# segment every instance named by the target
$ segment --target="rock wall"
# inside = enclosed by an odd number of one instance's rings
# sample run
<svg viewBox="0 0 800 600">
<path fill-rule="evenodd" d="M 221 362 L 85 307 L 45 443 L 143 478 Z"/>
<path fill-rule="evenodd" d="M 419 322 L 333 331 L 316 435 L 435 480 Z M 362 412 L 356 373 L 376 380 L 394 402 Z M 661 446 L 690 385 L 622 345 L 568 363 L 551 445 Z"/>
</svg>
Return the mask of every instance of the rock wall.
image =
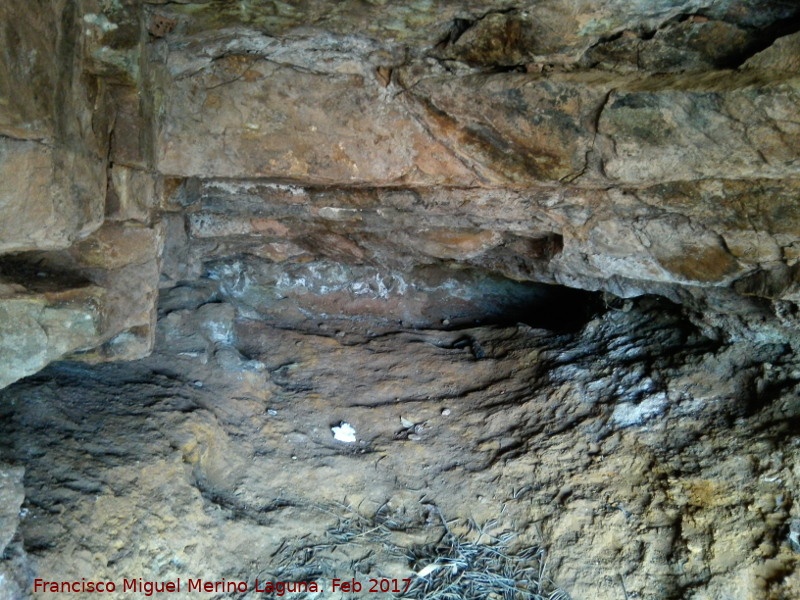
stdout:
<svg viewBox="0 0 800 600">
<path fill-rule="evenodd" d="M 791 48 L 797 48 L 796 10 L 777 4 L 755 11 L 742 3 L 727 3 L 712 9 L 679 2 L 631 7 L 608 3 L 601 8 L 564 2 L 512 3 L 491 9 L 442 3 L 372 3 L 367 7 L 308 2 L 283 12 L 255 3 L 234 9 L 213 3 L 162 6 L 154 14 L 170 27 L 149 50 L 159 118 L 154 135 L 154 161 L 169 183 L 163 202 L 176 237 L 166 255 L 168 280 L 181 281 L 206 273 L 222 282 L 227 297 L 245 298 L 268 290 L 285 300 L 301 292 L 300 309 L 314 313 L 357 314 L 371 301 L 370 314 L 402 315 L 392 295 L 421 323 L 414 297 L 398 290 L 419 289 L 418 272 L 443 272 L 466 266 L 514 280 L 558 284 L 627 297 L 658 293 L 686 306 L 711 336 L 796 340 L 798 288 L 798 79 Z M 331 293 L 348 297 L 310 307 L 311 271 L 331 276 Z M 377 277 L 389 282 L 375 286 L 366 280 Z M 274 313 L 261 302 L 261 314 Z"/>
<path fill-rule="evenodd" d="M 141 577 L 312 577 L 324 582 L 352 571 L 409 575 L 409 561 L 333 555 L 329 538 L 302 548 L 298 540 L 330 534 L 329 516 L 353 524 L 361 503 L 404 524 L 389 535 L 430 542 L 437 514 L 497 525 L 526 543 L 547 544 L 554 579 L 576 599 L 789 599 L 798 595 L 797 406 L 800 327 L 800 7 L 785 1 L 466 0 L 303 0 L 289 3 L 257 0 L 6 0 L 0 8 L 0 389 L 0 461 L 26 465 L 24 509 L 20 468 L 0 465 L 0 598 L 26 595 L 33 571 L 55 579 Z M 342 446 L 329 432 L 344 420 L 357 426 L 356 446 Z"/>
<path fill-rule="evenodd" d="M 0 7 L 3 26 L 0 42 L 5 57 L 0 68 L 0 171 L 3 183 L 0 192 L 0 250 L 4 255 L 0 262 L 0 387 L 39 370 L 52 360 L 77 353 L 87 360 L 141 357 L 151 350 L 162 242 L 162 229 L 151 209 L 155 203 L 153 175 L 145 161 L 131 166 L 116 159 L 116 138 L 131 125 L 120 97 L 139 92 L 138 57 L 141 52 L 141 7 L 136 3 L 122 4 L 85 0 L 59 0 L 51 3 L 13 0 Z"/>
<path fill-rule="evenodd" d="M 331 600 L 409 598 L 395 594 L 334 592 L 332 579 L 409 578 L 431 564 L 446 564 L 432 549 L 443 534 L 441 519 L 470 540 L 510 539 L 516 548 L 546 547 L 548 574 L 574 600 L 618 600 L 624 597 L 652 600 L 790 600 L 800 592 L 800 443 L 796 427 L 800 410 L 800 361 L 781 343 L 727 344 L 707 338 L 668 302 L 642 298 L 613 307 L 569 334 L 519 324 L 440 329 L 382 329 L 372 318 L 353 325 L 330 318 L 310 331 L 243 317 L 233 304 L 189 294 L 185 286 L 167 293 L 156 352 L 144 360 L 96 365 L 62 361 L 0 393 L 0 460 L 24 461 L 28 515 L 19 524 L 37 576 L 52 581 L 165 581 L 193 578 L 245 582 L 248 600 L 265 597 L 254 590 L 255 581 L 316 581 Z M 331 430 L 345 421 L 355 429 L 352 443 L 335 440 Z M 23 582 L 32 578 L 25 569 L 15 569 Z M 37 593 L 35 600 L 53 600 L 53 593 Z M 405 554 L 386 552 L 393 544 L 406 549 Z M 470 519 L 482 533 L 468 533 Z M 108 598 L 129 598 L 119 590 Z"/>
<path fill-rule="evenodd" d="M 25 497 L 23 485 L 23 468 L 0 463 L 0 558 L 0 600 L 13 600 L 27 594 L 28 573 L 22 541 L 17 531 L 20 519 L 23 515 L 22 506 Z"/>
<path fill-rule="evenodd" d="M 654 292 L 684 304 L 717 335 L 792 337 L 797 329 L 798 275 L 798 130 L 797 9 L 777 1 L 758 8 L 733 0 L 708 7 L 680 0 L 656 3 L 504 2 L 502 6 L 437 2 L 362 3 L 166 2 L 61 0 L 48 9 L 22 0 L 4 4 L 1 46 L 6 54 L 0 79 L 3 189 L 0 249 L 3 253 L 2 362 L 9 367 L 2 386 L 66 354 L 99 360 L 142 356 L 152 349 L 154 309 L 162 259 L 166 264 L 160 286 L 209 275 L 224 279 L 245 267 L 263 273 L 247 280 L 280 296 L 303 290 L 305 312 L 359 314 L 431 322 L 415 293 L 450 280 L 453 268 L 478 269 L 471 277 L 551 283 L 629 297 Z M 335 280 L 308 295 L 305 283 L 275 286 L 278 276 L 309 270 Z M 55 270 L 69 273 L 55 289 L 42 292 L 33 277 Z M 460 319 L 480 312 L 464 308 L 451 311 Z M 52 315 L 70 326 L 55 330 Z"/>
</svg>

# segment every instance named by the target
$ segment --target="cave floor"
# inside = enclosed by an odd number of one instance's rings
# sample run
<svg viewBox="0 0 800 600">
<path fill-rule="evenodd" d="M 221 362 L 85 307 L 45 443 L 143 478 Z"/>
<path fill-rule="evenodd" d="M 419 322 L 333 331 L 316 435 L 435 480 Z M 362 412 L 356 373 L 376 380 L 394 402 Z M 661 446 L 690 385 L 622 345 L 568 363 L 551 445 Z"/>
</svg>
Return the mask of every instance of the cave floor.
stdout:
<svg viewBox="0 0 800 600">
<path fill-rule="evenodd" d="M 629 310 L 608 310 L 575 333 L 557 334 L 523 325 L 444 330 L 397 330 L 362 335 L 355 326 L 304 331 L 279 329 L 257 321 L 237 320 L 234 344 L 217 342 L 202 352 L 183 352 L 164 335 L 154 356 L 139 361 L 99 365 L 62 362 L 1 392 L 0 459 L 24 466 L 26 499 L 20 531 L 34 576 L 50 580 L 196 579 L 250 582 L 250 592 L 185 595 L 200 598 L 271 598 L 251 587 L 255 580 L 317 580 L 324 593 L 286 594 L 296 598 L 398 597 L 390 594 L 331 592 L 331 579 L 408 578 L 425 566 L 388 551 L 438 541 L 445 527 L 472 540 L 505 540 L 513 551 L 535 546 L 547 550 L 547 574 L 574 599 L 800 598 L 800 573 L 794 541 L 800 527 L 796 499 L 800 469 L 798 366 L 780 344 L 745 347 L 710 342 L 664 306 L 640 304 Z M 331 428 L 344 423 L 354 427 L 356 442 L 336 441 Z M 118 591 L 106 597 L 145 597 Z M 97 597 L 75 592 L 70 598 Z"/>
</svg>

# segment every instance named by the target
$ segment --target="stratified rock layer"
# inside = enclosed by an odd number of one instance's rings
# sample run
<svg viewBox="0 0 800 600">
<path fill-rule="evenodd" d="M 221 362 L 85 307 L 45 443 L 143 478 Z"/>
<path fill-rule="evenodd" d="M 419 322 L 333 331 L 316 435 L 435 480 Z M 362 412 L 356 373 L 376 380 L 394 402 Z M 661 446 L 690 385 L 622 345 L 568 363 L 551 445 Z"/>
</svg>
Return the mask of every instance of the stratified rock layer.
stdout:
<svg viewBox="0 0 800 600">
<path fill-rule="evenodd" d="M 355 315 L 369 297 L 369 315 L 380 313 L 381 294 L 360 281 L 370 269 L 386 281 L 402 281 L 419 271 L 466 265 L 515 280 L 554 283 L 628 296 L 655 292 L 687 305 L 710 334 L 795 340 L 796 336 L 798 208 L 798 78 L 790 63 L 781 58 L 795 37 L 778 38 L 773 49 L 753 32 L 759 17 L 740 6 L 689 16 L 690 6 L 664 5 L 661 24 L 656 27 L 641 13 L 639 27 L 620 28 L 619 14 L 601 27 L 587 15 L 580 60 L 564 58 L 579 47 L 562 35 L 560 48 L 535 35 L 537 17 L 557 23 L 559 31 L 575 24 L 550 5 L 510 7 L 459 20 L 443 35 L 421 23 L 416 31 L 403 20 L 420 7 L 403 4 L 391 8 L 405 24 L 377 39 L 346 25 L 349 7 L 333 13 L 313 3 L 300 9 L 326 21 L 327 29 L 297 27 L 297 14 L 276 15 L 267 8 L 222 16 L 205 7 L 158 9 L 173 20 L 173 31 L 152 47 L 153 86 L 162 92 L 154 140 L 156 165 L 168 178 L 164 208 L 172 213 L 165 274 L 168 282 L 190 279 L 205 273 L 238 273 L 238 295 L 274 294 L 305 314 L 341 314 L 345 303 Z M 276 275 L 307 271 L 311 262 L 319 273 L 335 262 L 330 289 L 351 289 L 348 298 L 311 301 L 306 286 L 286 288 Z M 651 63 L 627 68 L 606 64 L 598 52 L 615 41 L 633 39 Z M 403 320 L 402 303 L 383 302 L 385 317 Z M 250 272 L 274 272 L 270 286 L 241 270 L 246 262 Z M 418 44 L 428 34 L 439 41 L 427 50 Z M 776 14 L 772 31 L 791 31 Z M 299 305 L 289 299 L 300 288 L 305 298 Z"/>
<path fill-rule="evenodd" d="M 235 270 L 245 262 L 275 284 L 258 283 L 259 293 L 282 295 L 281 275 L 315 269 L 319 286 L 289 286 L 306 299 L 282 304 L 312 319 L 329 312 L 431 323 L 448 309 L 431 305 L 452 296 L 379 298 L 366 281 L 414 281 L 416 291 L 464 266 L 483 278 L 559 284 L 629 296 L 654 292 L 685 304 L 709 327 L 738 336 L 793 336 L 798 290 L 798 73 L 793 56 L 797 10 L 775 1 L 758 7 L 730 0 L 706 9 L 686 0 L 657 3 L 511 2 L 489 6 L 482 2 L 303 3 L 147 2 L 60 1 L 46 15 L 34 4 L 15 0 L 0 9 L 8 24 L 0 41 L 8 56 L 0 72 L 0 98 L 7 109 L 0 120 L 1 250 L 72 270 L 107 292 L 94 298 L 105 324 L 83 343 L 52 338 L 46 361 L 78 348 L 87 359 L 140 356 L 150 350 L 156 286 Z M 168 237 L 163 278 L 157 279 L 164 236 Z M 129 340 L 112 351 L 105 344 L 117 335 Z M 325 299 L 328 287 L 340 295 Z"/>
<path fill-rule="evenodd" d="M 159 168 L 168 175 L 241 178 L 266 177 L 320 184 L 501 186 L 584 181 L 594 186 L 618 183 L 637 185 L 665 181 L 716 178 L 792 177 L 800 174 L 796 152 L 800 139 L 795 110 L 800 99 L 799 78 L 726 72 L 680 76 L 604 76 L 593 73 L 551 75 L 506 74 L 429 77 L 384 88 L 365 64 L 361 74 L 310 73 L 247 56 L 225 57 L 192 74 L 177 73 L 166 98 L 164 126 L 159 141 Z"/>
</svg>

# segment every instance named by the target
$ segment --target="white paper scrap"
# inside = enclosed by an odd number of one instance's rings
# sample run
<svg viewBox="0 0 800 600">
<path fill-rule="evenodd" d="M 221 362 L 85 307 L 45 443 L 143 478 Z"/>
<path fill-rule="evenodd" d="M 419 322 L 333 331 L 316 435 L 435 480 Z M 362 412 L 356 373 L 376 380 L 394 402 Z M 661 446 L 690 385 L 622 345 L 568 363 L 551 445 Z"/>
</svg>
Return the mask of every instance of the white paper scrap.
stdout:
<svg viewBox="0 0 800 600">
<path fill-rule="evenodd" d="M 355 428 L 347 422 L 342 422 L 338 425 L 331 428 L 335 440 L 345 443 L 354 443 L 357 441 Z"/>
</svg>

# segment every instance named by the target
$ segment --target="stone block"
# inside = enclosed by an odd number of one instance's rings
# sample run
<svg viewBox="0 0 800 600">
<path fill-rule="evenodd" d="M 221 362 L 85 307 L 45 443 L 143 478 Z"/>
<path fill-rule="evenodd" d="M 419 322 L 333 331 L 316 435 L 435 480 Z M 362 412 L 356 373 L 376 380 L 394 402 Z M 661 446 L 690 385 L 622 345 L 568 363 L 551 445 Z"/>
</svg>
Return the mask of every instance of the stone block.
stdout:
<svg viewBox="0 0 800 600">
<path fill-rule="evenodd" d="M 98 228 L 103 219 L 105 188 L 105 169 L 102 161 L 67 150 L 54 148 L 39 142 L 0 138 L 0 253 L 31 250 L 64 248 Z"/>
<path fill-rule="evenodd" d="M 364 184 L 385 185 L 403 181 L 449 184 L 475 181 L 474 175 L 399 104 L 382 97 L 377 85 L 369 86 L 357 75 L 327 75 L 300 71 L 247 57 L 231 56 L 217 61 L 196 75 L 172 80 L 164 100 L 165 119 L 157 141 L 157 165 L 162 174 L 177 176 L 258 178 L 264 177 L 324 184 Z"/>
<path fill-rule="evenodd" d="M 106 218 L 115 221 L 135 221 L 143 223 L 150 223 L 157 200 L 156 181 L 155 176 L 144 171 L 116 164 L 112 164 L 110 171 L 110 184 L 106 207 Z"/>
<path fill-rule="evenodd" d="M 74 289 L 44 293 L 27 292 L 5 293 L 0 299 L 0 389 L 21 378 L 37 372 L 51 362 L 71 352 L 88 349 L 95 345 L 103 329 L 103 318 L 101 305 L 106 291 L 98 286 L 87 285 Z"/>
</svg>

